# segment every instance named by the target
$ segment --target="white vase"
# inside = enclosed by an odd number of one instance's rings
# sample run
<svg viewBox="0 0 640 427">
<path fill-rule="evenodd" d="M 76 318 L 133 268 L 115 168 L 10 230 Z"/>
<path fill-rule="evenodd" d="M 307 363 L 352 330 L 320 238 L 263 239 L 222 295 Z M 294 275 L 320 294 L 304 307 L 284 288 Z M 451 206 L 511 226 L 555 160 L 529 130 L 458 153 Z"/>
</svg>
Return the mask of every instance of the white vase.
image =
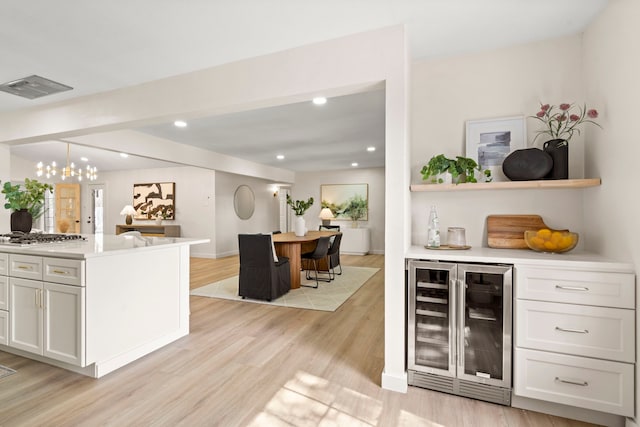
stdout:
<svg viewBox="0 0 640 427">
<path fill-rule="evenodd" d="M 294 224 L 294 232 L 296 236 L 301 237 L 305 235 L 306 234 L 305 221 L 303 216 L 296 216 Z"/>
<path fill-rule="evenodd" d="M 161 225 L 163 220 L 161 217 L 160 218 L 156 218 L 155 223 L 156 221 L 156 225 Z"/>
</svg>

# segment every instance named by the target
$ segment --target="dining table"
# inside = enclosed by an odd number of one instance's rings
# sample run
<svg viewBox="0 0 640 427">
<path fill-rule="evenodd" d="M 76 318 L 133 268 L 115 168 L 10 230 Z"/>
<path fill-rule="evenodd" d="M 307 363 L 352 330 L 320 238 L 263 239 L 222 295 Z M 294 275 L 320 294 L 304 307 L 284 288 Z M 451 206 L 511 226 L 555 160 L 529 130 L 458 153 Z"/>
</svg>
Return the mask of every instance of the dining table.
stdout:
<svg viewBox="0 0 640 427">
<path fill-rule="evenodd" d="M 299 288 L 301 285 L 300 273 L 302 264 L 301 257 L 302 253 L 310 252 L 314 250 L 318 240 L 321 237 L 330 237 L 338 234 L 338 231 L 309 231 L 303 236 L 296 236 L 294 232 L 281 233 L 273 234 L 273 242 L 278 256 L 289 258 L 291 289 Z M 325 270 L 329 267 L 325 265 Z M 318 268 L 322 269 L 322 265 Z"/>
</svg>

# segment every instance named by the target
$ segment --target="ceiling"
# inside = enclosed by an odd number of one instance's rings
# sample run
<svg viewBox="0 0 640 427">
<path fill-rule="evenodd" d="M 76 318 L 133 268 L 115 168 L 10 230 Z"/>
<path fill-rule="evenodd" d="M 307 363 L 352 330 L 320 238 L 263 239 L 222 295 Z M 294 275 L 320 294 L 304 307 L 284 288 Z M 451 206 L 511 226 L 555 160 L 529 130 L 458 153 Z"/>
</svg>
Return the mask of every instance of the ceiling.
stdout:
<svg viewBox="0 0 640 427">
<path fill-rule="evenodd" d="M 89 2 L 81 0 L 3 0 L 3 12 L 0 16 L 0 84 L 36 74 L 73 87 L 71 91 L 31 100 L 0 92 L 0 124 L 3 113 L 112 90 L 307 44 L 391 25 L 406 24 L 411 56 L 414 60 L 474 52 L 578 33 L 606 6 L 607 0 L 356 0 L 349 1 L 329 0 L 314 2 L 295 0 L 262 1 L 152 0 Z M 383 165 L 384 99 L 381 91 L 330 99 L 324 107 L 303 103 L 194 120 L 187 128 L 178 129 L 169 124 L 137 129 L 142 132 L 227 154 L 293 170 L 345 169 L 355 160 L 363 167 Z M 39 148 L 13 147 L 11 152 L 31 160 L 47 155 L 43 144 Z M 121 167 L 123 162 L 99 166 L 100 157 L 112 155 L 98 150 L 86 156 L 102 170 Z M 362 150 L 372 144 L 378 149 L 373 154 Z M 282 162 L 274 159 L 279 152 L 286 156 Z"/>
</svg>

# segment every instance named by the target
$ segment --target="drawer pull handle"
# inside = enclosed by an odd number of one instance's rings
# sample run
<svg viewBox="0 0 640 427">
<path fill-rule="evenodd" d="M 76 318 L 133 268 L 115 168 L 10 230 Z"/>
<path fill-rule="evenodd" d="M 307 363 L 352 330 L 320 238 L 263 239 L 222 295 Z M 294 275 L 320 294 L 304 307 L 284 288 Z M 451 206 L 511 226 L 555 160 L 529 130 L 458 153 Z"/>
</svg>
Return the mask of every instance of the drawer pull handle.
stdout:
<svg viewBox="0 0 640 427">
<path fill-rule="evenodd" d="M 20 265 L 16 267 L 19 269 L 27 270 L 31 270 L 31 267 L 30 266 Z"/>
<path fill-rule="evenodd" d="M 581 386 L 588 386 L 588 382 L 584 381 L 580 381 L 565 379 L 559 377 L 555 377 L 555 381 L 556 381 L 569 384 Z"/>
<path fill-rule="evenodd" d="M 68 274 L 68 272 L 63 270 L 53 270 L 53 273 L 58 274 Z"/>
<path fill-rule="evenodd" d="M 577 291 L 589 291 L 589 288 L 587 287 L 575 286 L 568 286 L 556 285 L 556 289 L 568 290 Z"/>
<path fill-rule="evenodd" d="M 559 331 L 575 333 L 588 334 L 589 332 L 588 330 L 584 329 L 576 329 L 564 328 L 557 326 L 554 328 Z"/>
</svg>

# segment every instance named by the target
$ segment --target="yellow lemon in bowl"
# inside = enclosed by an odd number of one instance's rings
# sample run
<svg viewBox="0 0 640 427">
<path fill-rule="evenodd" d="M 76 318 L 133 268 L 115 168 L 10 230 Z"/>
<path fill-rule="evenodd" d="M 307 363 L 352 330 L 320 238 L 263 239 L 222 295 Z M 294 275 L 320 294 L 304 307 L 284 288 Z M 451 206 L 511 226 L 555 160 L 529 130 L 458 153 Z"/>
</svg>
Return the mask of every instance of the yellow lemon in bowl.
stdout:
<svg viewBox="0 0 640 427">
<path fill-rule="evenodd" d="M 553 230 L 546 228 L 538 230 L 527 230 L 524 234 L 524 239 L 528 247 L 533 250 L 541 252 L 559 253 L 566 252 L 572 249 L 577 245 L 579 234 L 565 230 Z"/>
</svg>

